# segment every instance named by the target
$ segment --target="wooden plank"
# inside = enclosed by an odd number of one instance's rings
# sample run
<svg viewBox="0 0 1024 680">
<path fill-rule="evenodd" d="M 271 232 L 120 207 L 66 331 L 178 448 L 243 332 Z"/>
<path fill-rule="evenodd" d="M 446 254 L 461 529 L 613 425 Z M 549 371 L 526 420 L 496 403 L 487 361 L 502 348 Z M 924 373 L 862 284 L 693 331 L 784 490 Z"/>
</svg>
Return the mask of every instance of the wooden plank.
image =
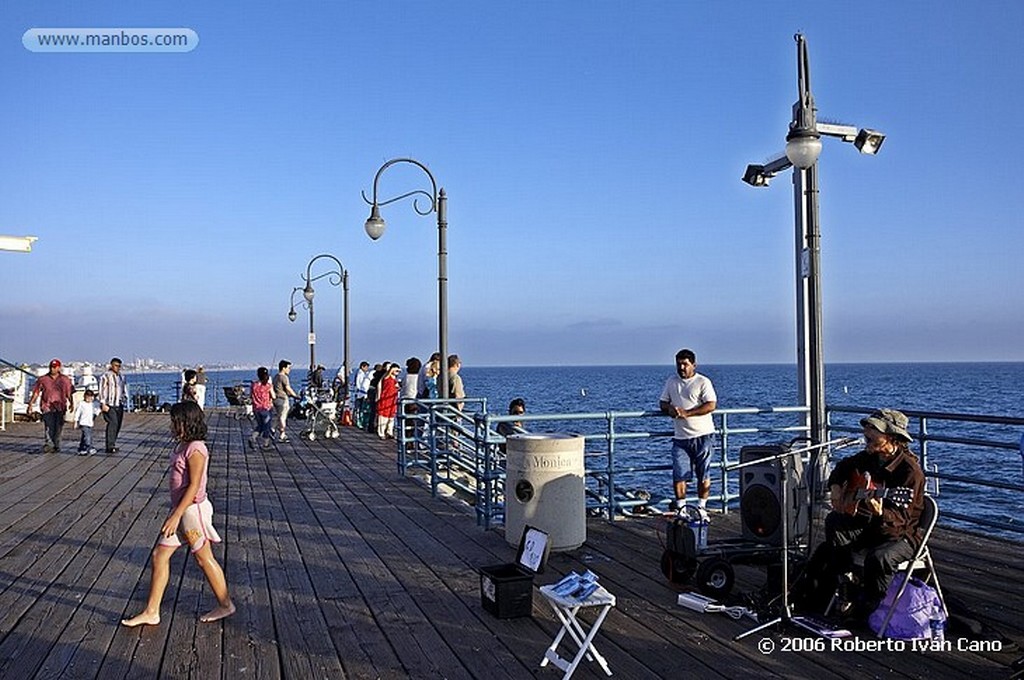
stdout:
<svg viewBox="0 0 1024 680">
<path fill-rule="evenodd" d="M 224 661 L 225 677 L 251 677 L 257 680 L 276 680 L 281 677 L 281 666 L 271 611 L 270 592 L 255 510 L 255 496 L 264 491 L 254 486 L 249 464 L 256 461 L 256 453 L 247 454 L 244 443 L 240 445 L 228 438 L 226 459 L 228 475 L 225 486 L 224 557 L 223 565 L 231 594 L 238 608 L 236 614 L 224 623 Z M 234 431 L 245 421 L 229 421 L 222 413 L 216 423 Z"/>
<path fill-rule="evenodd" d="M 265 466 L 251 467 L 254 487 L 261 489 L 255 500 L 255 511 L 259 526 L 259 533 L 265 561 L 277 641 L 280 648 L 282 675 L 286 677 L 345 677 L 341 663 L 332 644 L 326 620 L 316 602 L 315 592 L 298 547 L 295 531 L 303 529 L 290 522 L 286 508 L 290 496 L 298 495 L 281 474 L 272 474 L 277 456 L 264 457 Z M 295 455 L 289 446 L 278 446 L 279 456 Z"/>
<path fill-rule="evenodd" d="M 53 504 L 61 509 L 25 542 L 40 549 L 27 551 L 19 558 L 5 560 L 5 567 L 18 574 L 18 584 L 33 584 L 32 588 L 8 597 L 9 590 L 3 594 L 4 617 L 16 617 L 23 636 L 21 642 L 9 650 L 7 638 L 0 642 L 0 656 L 15 656 L 19 667 L 28 669 L 43 664 L 57 639 L 64 634 L 78 606 L 75 590 L 79 582 L 97 578 L 103 564 L 102 551 L 104 542 L 121 538 L 112 534 L 106 520 L 112 507 L 134 487 L 133 470 L 146 466 L 145 461 L 125 457 L 107 465 L 96 463 L 70 487 L 57 496 Z M 74 651 L 73 646 L 62 646 L 61 654 L 54 663 L 61 669 Z M 81 630 L 76 627 L 70 631 L 69 639 L 82 639 Z M 9 669 L 0 663 L 0 676 Z M 110 472 L 101 477 L 96 471 Z"/>
<path fill-rule="evenodd" d="M 436 540 L 409 523 L 408 518 L 394 507 L 395 500 L 382 485 L 370 486 L 360 479 L 357 484 L 346 487 L 344 496 L 362 501 L 360 511 L 367 514 L 359 524 L 361 528 L 373 523 L 378 529 L 373 547 L 378 558 L 396 581 L 410 578 L 420 585 L 410 596 L 412 602 L 438 629 L 440 636 L 450 649 L 446 651 L 431 644 L 425 645 L 434 657 L 439 657 L 439 671 L 451 673 L 450 661 L 445 662 L 444 655 L 454 652 L 471 673 L 478 675 L 484 666 L 500 676 L 509 671 L 506 663 L 515 661 L 513 657 L 505 656 L 503 661 L 491 658 L 493 653 L 499 651 L 490 635 L 457 624 L 465 619 L 467 613 L 451 597 L 446 583 L 433 577 L 430 568 L 451 556 L 451 551 L 441 548 Z M 300 459 L 308 469 L 304 484 L 343 484 L 336 472 L 338 466 L 319 460 L 314 456 L 305 456 Z M 417 551 L 413 543 L 415 539 L 424 539 L 425 549 Z M 453 605 L 434 612 L 433 606 L 440 602 Z M 458 627 L 458 634 L 446 635 L 447 628 Z M 332 487 L 323 486 L 326 494 Z M 304 485 L 308 497 L 310 487 Z"/>
<path fill-rule="evenodd" d="M 337 550 L 330 558 L 321 557 L 321 563 L 326 559 L 345 568 L 366 601 L 378 624 L 389 638 L 405 640 L 404 644 L 393 650 L 405 669 L 415 669 L 425 677 L 466 677 L 459 674 L 458 669 L 443 668 L 436 663 L 436 654 L 425 654 L 423 648 L 444 649 L 444 642 L 433 629 L 420 627 L 421 617 L 409 615 L 416 607 L 403 586 L 377 554 L 373 546 L 386 531 L 354 497 L 349 488 L 337 491 L 343 499 L 344 517 L 338 516 L 342 526 L 359 539 L 347 542 L 348 551 Z M 286 464 L 300 459 L 288 457 L 278 461 L 276 475 L 292 478 L 293 473 Z M 315 521 L 297 505 L 294 512 L 307 524 Z M 336 537 L 332 529 L 326 532 L 325 541 L 335 547 Z M 312 455 L 309 446 L 297 453 L 300 458 Z"/>
</svg>

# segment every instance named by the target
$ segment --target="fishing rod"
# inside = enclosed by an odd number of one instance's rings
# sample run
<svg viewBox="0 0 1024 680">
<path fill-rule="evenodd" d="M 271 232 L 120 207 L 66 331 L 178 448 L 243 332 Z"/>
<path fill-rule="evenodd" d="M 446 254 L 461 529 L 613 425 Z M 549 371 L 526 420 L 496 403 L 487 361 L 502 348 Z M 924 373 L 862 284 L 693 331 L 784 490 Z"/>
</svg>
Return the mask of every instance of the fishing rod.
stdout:
<svg viewBox="0 0 1024 680">
<path fill-rule="evenodd" d="M 14 364 L 0 357 L 0 364 L 2 364 L 19 371 L 33 378 L 34 380 L 37 376 L 19 365 Z"/>
</svg>

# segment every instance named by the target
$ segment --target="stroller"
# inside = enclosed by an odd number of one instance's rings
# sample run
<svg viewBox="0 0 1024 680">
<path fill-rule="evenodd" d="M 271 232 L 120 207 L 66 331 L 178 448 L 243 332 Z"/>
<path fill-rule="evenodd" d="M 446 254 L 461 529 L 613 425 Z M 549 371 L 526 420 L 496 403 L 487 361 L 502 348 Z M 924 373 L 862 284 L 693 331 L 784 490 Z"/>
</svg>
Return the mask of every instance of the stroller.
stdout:
<svg viewBox="0 0 1024 680">
<path fill-rule="evenodd" d="M 300 435 L 312 441 L 316 439 L 318 431 L 327 439 L 338 438 L 340 434 L 337 419 L 337 406 L 330 389 L 310 387 L 304 391 L 303 400 L 303 405 L 306 418 L 304 427 Z"/>
<path fill-rule="evenodd" d="M 222 387 L 228 404 L 232 407 L 230 414 L 234 419 L 250 419 L 253 414 L 252 404 L 246 385 L 240 384 L 238 385 Z"/>
</svg>

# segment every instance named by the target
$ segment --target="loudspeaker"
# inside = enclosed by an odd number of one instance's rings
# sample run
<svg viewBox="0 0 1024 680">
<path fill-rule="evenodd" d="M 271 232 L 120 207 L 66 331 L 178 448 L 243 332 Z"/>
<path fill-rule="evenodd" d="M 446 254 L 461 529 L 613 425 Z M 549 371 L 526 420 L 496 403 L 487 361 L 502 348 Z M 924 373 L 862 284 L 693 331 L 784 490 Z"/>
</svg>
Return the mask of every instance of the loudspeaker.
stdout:
<svg viewBox="0 0 1024 680">
<path fill-rule="evenodd" d="M 742 532 L 743 538 L 782 546 L 782 468 L 780 460 L 769 460 L 791 449 L 787 444 L 745 446 L 741 448 L 739 456 L 741 465 L 764 458 L 768 460 L 739 469 L 740 477 L 740 501 Z M 803 462 L 799 454 L 788 457 L 786 466 L 788 495 L 789 537 L 790 543 L 796 542 L 807 532 L 808 508 L 808 492 L 803 477 Z"/>
</svg>

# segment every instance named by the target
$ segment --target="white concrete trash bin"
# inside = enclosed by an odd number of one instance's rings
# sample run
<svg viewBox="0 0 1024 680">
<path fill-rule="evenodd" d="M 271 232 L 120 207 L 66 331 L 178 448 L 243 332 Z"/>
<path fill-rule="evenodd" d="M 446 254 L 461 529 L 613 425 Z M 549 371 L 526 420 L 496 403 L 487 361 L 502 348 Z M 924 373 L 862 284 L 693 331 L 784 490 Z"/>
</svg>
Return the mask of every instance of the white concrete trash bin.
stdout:
<svg viewBox="0 0 1024 680">
<path fill-rule="evenodd" d="M 505 539 L 511 545 L 518 545 L 525 526 L 535 527 L 549 535 L 549 546 L 552 551 L 572 550 L 582 545 L 586 539 L 585 487 L 584 480 L 584 436 L 557 434 L 523 434 L 508 436 L 505 496 Z"/>
</svg>

